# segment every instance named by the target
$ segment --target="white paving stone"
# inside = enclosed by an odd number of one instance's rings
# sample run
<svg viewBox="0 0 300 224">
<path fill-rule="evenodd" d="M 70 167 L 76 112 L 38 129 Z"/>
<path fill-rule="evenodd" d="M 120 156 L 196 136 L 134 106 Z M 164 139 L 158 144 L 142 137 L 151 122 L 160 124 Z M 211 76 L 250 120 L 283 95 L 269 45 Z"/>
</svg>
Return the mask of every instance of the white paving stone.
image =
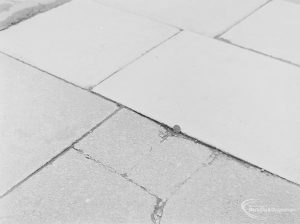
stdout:
<svg viewBox="0 0 300 224">
<path fill-rule="evenodd" d="M 300 111 L 300 71 L 297 67 L 229 45 L 225 43 L 188 32 L 183 32 L 162 45 L 95 88 L 94 91 L 109 97 L 153 118 L 170 125 L 179 124 L 184 132 L 275 173 L 294 181 L 300 183 L 300 167 L 298 159 L 300 155 L 299 147 L 300 119 L 298 115 Z"/>
<path fill-rule="evenodd" d="M 246 16 L 266 2 L 266 0 L 221 0 L 223 1 L 215 0 L 150 0 L 152 1 L 144 0 L 96 0 L 106 5 L 107 5 L 148 17 L 185 29 L 209 36 L 214 36 L 222 32 Z"/>
<path fill-rule="evenodd" d="M 260 172 L 260 170 L 245 166 L 238 162 L 220 155 L 211 165 L 202 169 L 196 174 L 169 200 L 164 208 L 161 224 L 187 223 L 192 224 L 270 224 L 297 224 L 300 217 L 300 187 L 289 183 L 276 177 L 270 176 Z"/>
<path fill-rule="evenodd" d="M 75 148 L 81 151 L 86 155 L 117 171 L 117 172 L 130 179 L 162 198 L 167 198 L 178 189 L 178 187 L 198 169 L 211 160 L 212 151 L 206 147 L 189 140 L 173 136 L 157 124 L 133 112 L 123 109 L 109 120 L 99 127 L 91 134 L 75 145 Z"/>
<path fill-rule="evenodd" d="M 300 4 L 298 3 L 288 1 L 274 0 L 262 8 L 245 20 L 223 35 L 222 38 L 226 39 L 241 46 L 253 49 L 278 58 L 300 65 L 300 46 L 299 42 L 300 38 L 300 34 L 299 30 L 300 24 Z"/>
<path fill-rule="evenodd" d="M 0 180 L 0 195 L 37 169 L 54 156 L 70 145 L 81 136 L 92 128 L 113 112 L 117 108 L 116 105 L 101 98 L 66 83 L 6 56 L 0 54 Z"/>
<path fill-rule="evenodd" d="M 104 6 L 92 0 L 74 0 L 69 3 L 44 13 L 40 15 L 1 32 L 0 35 L 0 50 L 13 56 L 19 58 L 40 68 L 79 85 L 83 87 L 89 87 L 96 84 L 123 66 L 136 58 L 146 51 L 163 41 L 177 32 L 177 29 L 140 17 L 130 14 L 124 13 L 119 10 Z"/>
<path fill-rule="evenodd" d="M 148 194 L 137 186 L 117 175 L 109 172 L 98 164 L 84 157 L 73 150 L 68 152 L 44 169 L 24 183 L 4 198 L 0 200 L 0 220 L 2 224 L 40 224 L 42 223 L 47 224 L 60 223 L 97 224 L 101 223 L 110 224 L 126 223 L 130 224 L 151 223 L 151 214 L 154 210 L 156 199 Z"/>
</svg>

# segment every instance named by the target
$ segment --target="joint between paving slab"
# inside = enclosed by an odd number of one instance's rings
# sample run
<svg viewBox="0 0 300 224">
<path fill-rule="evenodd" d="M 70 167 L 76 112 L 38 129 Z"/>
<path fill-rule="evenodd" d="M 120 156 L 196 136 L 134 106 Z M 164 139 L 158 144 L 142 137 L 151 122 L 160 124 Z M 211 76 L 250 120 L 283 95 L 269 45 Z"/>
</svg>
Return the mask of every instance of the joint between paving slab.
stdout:
<svg viewBox="0 0 300 224">
<path fill-rule="evenodd" d="M 208 167 L 212 165 L 214 161 L 218 158 L 221 153 L 220 151 L 214 150 L 210 155 L 207 160 L 207 161 L 201 164 L 201 166 L 200 166 L 185 179 L 181 182 L 179 183 L 174 187 L 175 189 L 171 194 L 171 195 L 168 199 L 168 200 L 172 197 L 179 191 L 181 187 L 187 183 L 190 179 L 202 169 Z"/>
<path fill-rule="evenodd" d="M 102 167 L 107 171 L 112 173 L 120 177 L 131 184 L 133 184 L 138 187 L 145 192 L 156 199 L 156 204 L 154 205 L 154 209 L 150 216 L 153 223 L 154 224 L 160 224 L 160 221 L 162 217 L 164 206 L 165 206 L 167 201 L 166 199 L 162 199 L 148 190 L 147 188 L 141 185 L 140 185 L 130 178 L 128 176 L 126 173 L 119 173 L 116 169 L 101 162 L 101 161 L 94 158 L 90 155 L 84 152 L 83 150 L 76 148 L 76 146 L 71 147 L 78 153 L 85 157 L 85 158 L 94 162 Z"/>
<path fill-rule="evenodd" d="M 245 20 L 255 13 L 262 8 L 268 4 L 272 1 L 274 0 L 269 0 L 267 1 L 252 11 L 247 15 L 242 18 L 236 22 L 220 33 L 215 36 L 214 38 L 217 39 L 226 33 L 234 27 L 241 23 L 241 22 Z"/>
<path fill-rule="evenodd" d="M 40 68 L 27 62 L 13 56 L 2 51 L 0 51 L 0 55 L 1 54 L 26 65 L 35 69 L 39 70 L 43 74 L 52 76 L 52 77 L 64 82 L 65 83 L 71 85 L 84 91 L 86 91 L 92 94 L 109 101 L 115 104 L 116 104 L 117 107 L 123 107 L 123 105 L 117 102 L 102 96 L 101 95 L 91 91 L 92 90 L 88 88 L 84 88 L 75 84 L 56 75 Z"/>
<path fill-rule="evenodd" d="M 215 39 L 221 41 L 224 43 L 226 43 L 232 46 L 234 46 L 244 50 L 250 51 L 257 54 L 267 57 L 271 58 L 278 61 L 289 64 L 290 65 L 295 66 L 299 68 L 300 68 L 300 65 L 288 60 L 273 56 L 254 49 L 245 47 L 241 45 L 231 42 L 231 41 L 221 37 Z"/>
<path fill-rule="evenodd" d="M 82 150 L 78 148 L 77 149 L 75 145 L 71 147 L 78 153 L 82 155 L 87 159 L 92 161 L 100 165 L 106 170 L 112 173 L 118 174 L 116 170 L 113 167 L 106 165 L 99 160 L 98 160 L 94 158 L 90 155 L 86 153 Z"/>
<path fill-rule="evenodd" d="M 117 175 L 123 179 L 124 179 L 129 182 L 137 186 L 148 194 L 156 198 L 156 199 L 160 199 L 160 197 L 154 194 L 149 190 L 145 187 L 141 185 L 140 185 L 133 180 L 129 178 L 127 174 L 125 173 L 120 173 L 114 168 L 105 164 L 99 160 L 98 160 L 94 158 L 90 155 L 84 152 L 83 150 L 76 148 L 76 146 L 72 146 L 73 149 L 77 152 L 82 155 L 87 159 L 92 161 L 103 167 L 107 171 Z"/>
<path fill-rule="evenodd" d="M 88 131 L 86 132 L 77 139 L 69 146 L 64 149 L 59 153 L 57 154 L 30 174 L 20 181 L 18 182 L 4 193 L 5 194 L 0 195 L 0 199 L 1 199 L 10 193 L 21 185 L 28 180 L 33 176 L 40 172 L 44 168 L 51 164 L 56 160 L 67 152 L 71 149 L 72 149 L 75 144 L 76 144 L 88 135 L 90 134 L 105 122 L 108 120 L 119 111 L 123 108 L 122 107 L 118 107 L 115 111 L 110 114 L 104 119 Z"/>
<path fill-rule="evenodd" d="M 165 43 L 176 36 L 184 30 L 180 29 L 177 32 L 157 44 L 144 52 L 140 55 L 131 61 L 126 64 L 122 66 L 112 73 L 105 78 L 103 79 L 95 85 L 89 87 L 88 89 L 91 91 L 97 86 L 99 85 L 116 74 L 130 65 L 134 63 L 141 58 L 153 50 L 157 48 Z"/>
<path fill-rule="evenodd" d="M 288 182 L 300 188 L 300 184 L 297 183 L 280 176 L 251 163 L 233 155 L 225 151 L 224 151 L 217 147 L 198 139 L 183 132 L 181 132 L 177 135 L 187 140 L 189 140 L 201 145 L 205 146 L 216 152 L 216 154 L 222 154 L 228 157 L 229 158 L 234 160 L 240 163 L 245 166 L 252 167 L 259 170 L 267 175 L 270 175 L 276 178 L 278 178 Z M 173 130 L 171 127 L 164 123 L 156 120 L 135 110 L 115 101 L 98 93 L 94 93 L 110 101 L 117 103 L 121 105 L 126 109 L 140 115 L 141 116 L 152 121 L 153 122 L 157 124 L 163 128 L 167 130 Z"/>
<path fill-rule="evenodd" d="M 46 75 L 46 74 L 58 79 L 66 83 L 81 89 L 87 91 L 89 90 L 87 89 L 86 89 L 75 84 L 56 75 L 45 70 L 40 68 L 25 61 L 21 59 L 15 57 L 9 54 L 2 51 L 0 51 L 0 53 L 6 56 L 19 62 L 31 67 L 40 71 Z"/>
<path fill-rule="evenodd" d="M 106 4 L 102 2 L 96 1 L 98 0 L 92 0 L 95 2 L 105 7 L 111 8 L 119 11 L 123 13 L 127 13 L 135 16 L 147 19 L 153 22 L 159 23 L 167 26 L 175 28 L 179 30 L 183 30 L 182 28 L 170 23 L 168 23 L 164 21 L 160 20 L 150 16 L 142 15 L 144 14 L 139 14 L 135 12 L 128 10 L 127 10 L 123 8 L 112 6 L 108 4 Z"/>
<path fill-rule="evenodd" d="M 66 80 L 48 72 L 28 63 L 20 59 L 14 57 L 4 52 L 0 51 L 0 53 L 4 55 L 20 62 L 40 71 L 44 73 L 60 80 L 64 82 L 80 89 L 88 92 L 96 96 L 111 102 L 117 105 L 120 109 L 124 108 L 137 114 L 147 119 L 148 119 L 157 124 L 166 130 L 172 131 L 173 129 L 166 124 L 163 123 L 145 115 L 112 99 L 103 95 L 88 89 L 86 89 Z M 261 171 L 267 175 L 270 175 L 279 178 L 299 187 L 300 187 L 300 184 L 296 183 L 278 175 L 264 169 L 251 163 L 239 158 L 224 151 L 210 144 L 200 140 L 187 134 L 181 131 L 179 136 L 183 138 L 205 146 L 213 150 L 217 150 L 228 157 L 237 161 L 244 165 L 253 167 Z M 221 41 L 228 44 L 247 50 L 266 56 L 270 57 L 274 59 L 277 59 L 272 56 L 266 55 L 263 53 L 250 49 L 234 44 L 227 40 L 222 38 L 218 38 L 217 40 Z M 300 65 L 294 64 L 295 63 L 290 63 L 281 59 L 278 59 L 283 62 L 291 64 L 295 66 L 300 67 Z M 0 196 L 0 199 L 6 195 L 4 192 L 4 195 Z M 182 31 L 178 32 L 179 33 Z"/>
</svg>

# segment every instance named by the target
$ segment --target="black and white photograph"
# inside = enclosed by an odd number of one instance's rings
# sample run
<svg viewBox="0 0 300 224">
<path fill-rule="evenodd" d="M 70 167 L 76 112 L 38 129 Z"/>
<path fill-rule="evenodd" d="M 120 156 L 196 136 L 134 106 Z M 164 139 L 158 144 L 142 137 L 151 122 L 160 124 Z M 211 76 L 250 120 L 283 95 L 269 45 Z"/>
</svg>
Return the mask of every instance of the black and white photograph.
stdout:
<svg viewBox="0 0 300 224">
<path fill-rule="evenodd" d="M 0 0 L 0 224 L 300 224 L 300 0 Z"/>
</svg>

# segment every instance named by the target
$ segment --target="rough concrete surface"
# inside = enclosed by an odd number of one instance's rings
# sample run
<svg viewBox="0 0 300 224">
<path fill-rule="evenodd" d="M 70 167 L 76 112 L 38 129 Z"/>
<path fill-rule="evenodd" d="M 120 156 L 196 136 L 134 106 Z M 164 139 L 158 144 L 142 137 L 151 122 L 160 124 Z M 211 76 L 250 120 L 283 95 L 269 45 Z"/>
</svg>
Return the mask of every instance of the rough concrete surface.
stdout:
<svg viewBox="0 0 300 224">
<path fill-rule="evenodd" d="M 155 148 L 160 147 L 162 139 L 159 135 L 161 133 L 163 134 L 165 130 L 160 126 L 149 120 L 137 114 L 126 109 L 122 109 L 108 121 L 103 124 L 92 133 L 74 146 L 77 149 L 81 150 L 86 154 L 91 156 L 91 157 L 100 161 L 107 166 L 111 167 L 120 173 L 127 173 L 147 154 Z"/>
<path fill-rule="evenodd" d="M 300 183 L 300 152 L 299 148 L 300 142 L 299 134 L 300 130 L 300 88 L 300 68 L 295 66 L 236 47 L 218 40 L 205 37 L 191 32 L 183 31 L 159 47 L 154 49 L 139 60 L 125 68 L 92 90 L 134 109 L 152 118 L 167 124 L 172 127 L 176 124 L 181 125 L 184 132 L 214 146 L 292 181 Z"/>
<path fill-rule="evenodd" d="M 163 199 L 167 198 L 173 193 L 197 170 L 206 164 L 211 158 L 213 151 L 204 146 L 195 143 L 180 136 L 176 137 L 159 125 L 137 114 L 126 109 L 123 109 L 113 117 L 76 145 L 75 148 L 79 150 L 84 154 L 98 161 L 119 173 L 143 187 L 153 194 Z"/>
<path fill-rule="evenodd" d="M 54 156 L 63 150 L 103 120 L 117 109 L 116 105 L 101 98 L 75 87 L 7 56 L 0 54 L 0 181 L 0 195 L 33 172 Z"/>
<path fill-rule="evenodd" d="M 58 6 L 64 3 L 71 1 L 72 0 L 0 0 L 0 30 L 6 29 L 10 26 L 23 20 L 33 16 L 39 13 L 44 12 L 48 10 Z"/>
<path fill-rule="evenodd" d="M 0 60 L 0 224 L 255 224 L 300 224 L 299 146 L 300 118 L 299 114 L 300 76 L 299 65 L 287 60 L 299 58 L 297 28 L 300 6 L 280 0 L 75 0 L 23 22 L 17 22 L 70 0 L 0 0 L 0 31 Z M 223 38 L 244 25 L 247 29 L 237 33 L 242 47 Z M 244 44 L 250 40 L 258 47 L 251 49 Z M 221 149 L 244 160 L 225 154 Z M 282 178 L 263 169 L 279 174 Z M 299 4 L 300 0 L 288 0 Z M 110 102 L 106 97 L 120 103 Z M 273 53 L 268 48 L 278 49 Z"/>
<path fill-rule="evenodd" d="M 152 223 L 151 216 L 157 200 L 138 187 L 119 176 L 109 172 L 98 164 L 85 158 L 74 150 L 70 150 L 29 180 L 13 192 L 0 200 L 0 224 L 52 224 L 56 223 L 67 224 L 117 224 L 121 223 L 136 224 L 148 224 Z"/>
<path fill-rule="evenodd" d="M 184 185 L 179 190 L 166 204 L 164 208 L 161 224 L 177 224 L 181 223 L 194 224 L 298 224 L 300 219 L 300 187 L 274 176 L 264 173 L 257 169 L 220 154 L 210 165 L 202 169 L 196 174 Z"/>
</svg>

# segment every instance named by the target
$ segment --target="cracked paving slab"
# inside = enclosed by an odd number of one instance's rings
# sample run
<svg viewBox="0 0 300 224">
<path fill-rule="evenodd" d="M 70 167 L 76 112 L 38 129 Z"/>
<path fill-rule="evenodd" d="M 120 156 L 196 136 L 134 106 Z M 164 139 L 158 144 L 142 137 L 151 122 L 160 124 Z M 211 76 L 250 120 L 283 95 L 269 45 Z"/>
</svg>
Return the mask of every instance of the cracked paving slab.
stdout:
<svg viewBox="0 0 300 224">
<path fill-rule="evenodd" d="M 164 208 L 161 224 L 175 224 L 179 223 L 194 224 L 257 224 L 295 224 L 299 223 L 300 217 L 300 187 L 290 183 L 282 179 L 263 172 L 259 169 L 243 164 L 240 162 L 220 154 L 216 160 L 210 165 L 195 174 L 186 184 L 182 186 L 172 198 L 168 200 Z"/>
<path fill-rule="evenodd" d="M 151 215 L 156 204 L 156 199 L 121 177 L 105 170 L 102 166 L 90 160 L 88 160 L 74 150 L 67 152 L 27 181 L 17 189 L 0 200 L 0 222 L 3 224 L 38 224 L 42 223 L 46 224 L 61 223 L 94 224 L 99 223 L 112 224 L 126 223 L 131 224 L 152 223 Z"/>
<path fill-rule="evenodd" d="M 53 8 L 70 1 L 71 0 L 0 0 L 0 30 L 6 29 L 10 26 L 19 22 L 35 15 L 39 13 L 44 12 L 48 10 Z"/>
<path fill-rule="evenodd" d="M 29 175 L 54 156 L 62 151 L 80 137 L 106 118 L 117 109 L 116 105 L 88 92 L 75 87 L 27 65 L 1 54 L 0 55 L 0 180 L 0 196 L 10 188 Z"/>
<path fill-rule="evenodd" d="M 242 159 L 295 182 L 300 183 L 300 165 L 299 161 L 300 153 L 299 147 L 300 143 L 300 99 L 300 71 L 298 67 L 213 39 L 198 35 L 187 31 L 183 31 L 159 47 L 150 52 L 139 60 L 120 71 L 118 75 L 113 76 L 92 90 L 125 105 L 171 127 L 178 123 L 185 133 Z"/>
<path fill-rule="evenodd" d="M 118 113 L 88 136 L 74 146 L 77 149 L 87 156 L 96 159 L 109 168 L 114 170 L 121 175 L 145 188 L 151 193 L 163 199 L 170 197 L 180 186 L 189 177 L 197 170 L 206 164 L 211 158 L 213 151 L 204 146 L 178 136 L 170 136 L 166 138 L 163 137 L 166 131 L 163 127 L 144 117 L 126 109 L 122 109 Z"/>
</svg>

